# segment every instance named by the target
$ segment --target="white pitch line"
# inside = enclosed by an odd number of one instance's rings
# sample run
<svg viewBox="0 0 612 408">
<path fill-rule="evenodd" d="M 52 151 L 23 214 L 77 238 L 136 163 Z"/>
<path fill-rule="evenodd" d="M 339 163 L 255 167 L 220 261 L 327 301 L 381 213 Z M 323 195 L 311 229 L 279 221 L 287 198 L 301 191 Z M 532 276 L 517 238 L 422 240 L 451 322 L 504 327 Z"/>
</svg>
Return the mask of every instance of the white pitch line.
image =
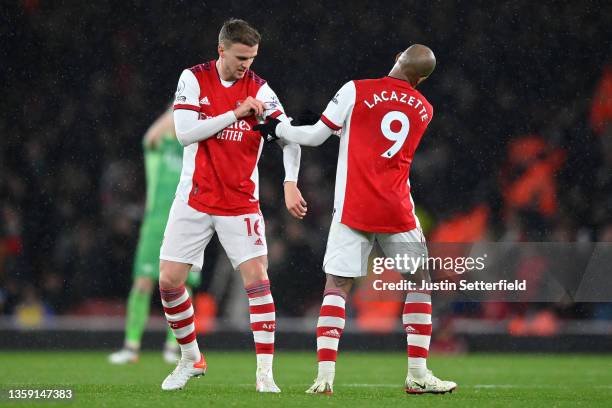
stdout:
<svg viewBox="0 0 612 408">
<path fill-rule="evenodd" d="M 551 385 L 525 384 L 485 384 L 465 385 L 459 384 L 458 388 L 489 389 L 557 389 L 564 388 L 566 387 Z M 394 384 L 384 383 L 350 383 L 346 384 L 342 383 L 337 383 L 334 385 L 338 388 L 346 387 L 351 388 L 396 388 L 403 389 L 405 384 L 399 383 Z M 596 385 L 591 387 L 594 388 L 612 389 L 612 385 Z M 249 383 L 244 383 L 242 384 L 232 384 L 235 386 L 245 387 L 249 386 L 250 387 L 255 385 Z M 291 384 L 295 385 L 307 387 L 312 384 Z"/>
<path fill-rule="evenodd" d="M 374 388 L 379 387 L 402 388 L 405 386 L 401 383 L 397 384 L 380 384 L 358 383 L 346 384 L 338 383 L 334 386 L 343 387 L 358 387 L 365 388 L 370 387 Z M 236 386 L 252 386 L 255 384 L 233 384 Z M 311 383 L 307 384 L 291 384 L 294 385 L 301 385 L 305 387 L 310 387 Z"/>
<path fill-rule="evenodd" d="M 543 388 L 549 388 L 553 389 L 558 388 L 562 388 L 561 386 L 529 384 L 530 385 L 510 384 L 486 384 L 464 385 L 459 384 L 460 388 L 490 389 L 501 388 L 536 388 L 534 389 Z M 334 384 L 338 387 L 380 387 L 399 388 L 403 388 L 405 384 L 399 383 L 394 384 L 384 383 L 349 383 L 347 384 L 341 383 Z"/>
<path fill-rule="evenodd" d="M 463 385 L 459 384 L 459 388 L 491 389 L 495 389 L 498 388 L 502 389 L 523 388 L 530 388 L 535 389 L 546 388 L 555 389 L 562 388 L 561 386 L 547 385 L 536 385 L 532 384 L 528 385 L 510 384 L 485 384 L 467 385 Z M 369 387 L 402 388 L 405 386 L 401 383 L 395 384 L 385 384 L 363 383 L 350 383 L 348 384 L 336 383 L 335 386 L 340 387 L 361 387 L 365 388 Z"/>
<path fill-rule="evenodd" d="M 546 389 L 555 389 L 566 388 L 560 385 L 554 385 L 532 384 L 478 384 L 471 386 L 466 386 L 467 388 L 486 389 Z"/>
<path fill-rule="evenodd" d="M 380 384 L 358 383 L 353 383 L 345 384 L 339 383 L 334 385 L 341 387 L 385 387 L 402 388 L 405 386 L 401 384 Z"/>
</svg>

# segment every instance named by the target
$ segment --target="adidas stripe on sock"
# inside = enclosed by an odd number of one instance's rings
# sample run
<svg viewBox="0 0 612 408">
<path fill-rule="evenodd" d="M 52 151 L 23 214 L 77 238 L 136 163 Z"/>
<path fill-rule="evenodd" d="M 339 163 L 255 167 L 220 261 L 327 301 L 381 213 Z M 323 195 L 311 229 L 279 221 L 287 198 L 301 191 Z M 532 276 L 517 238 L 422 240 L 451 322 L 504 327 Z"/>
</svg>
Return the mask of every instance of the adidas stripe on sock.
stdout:
<svg viewBox="0 0 612 408">
<path fill-rule="evenodd" d="M 345 294 L 339 289 L 329 289 L 324 292 L 324 296 L 317 325 L 317 353 L 319 365 L 319 373 L 326 372 L 334 372 L 338 349 L 338 345 L 345 325 Z"/>
<path fill-rule="evenodd" d="M 432 330 L 432 323 L 431 316 L 432 312 L 431 299 L 430 293 L 415 292 L 408 292 L 406 298 L 403 310 L 402 321 L 407 340 L 408 369 L 410 374 L 418 378 L 425 375 L 427 368 L 426 364 L 427 360 Z"/>
</svg>

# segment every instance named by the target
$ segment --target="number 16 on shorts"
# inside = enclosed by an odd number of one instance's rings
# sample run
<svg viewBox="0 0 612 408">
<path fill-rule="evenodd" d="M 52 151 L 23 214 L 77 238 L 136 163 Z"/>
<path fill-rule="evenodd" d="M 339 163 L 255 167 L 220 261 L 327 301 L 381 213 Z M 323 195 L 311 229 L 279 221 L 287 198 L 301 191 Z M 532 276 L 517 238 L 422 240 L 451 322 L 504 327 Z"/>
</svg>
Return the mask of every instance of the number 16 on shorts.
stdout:
<svg viewBox="0 0 612 408">
<path fill-rule="evenodd" d="M 263 217 L 256 215 L 255 218 L 249 218 L 247 215 L 244 219 L 246 227 L 247 235 L 250 237 L 254 235 L 260 237 L 265 235 L 263 231 L 264 228 Z"/>
<path fill-rule="evenodd" d="M 265 224 L 263 218 L 260 214 L 252 214 L 246 215 L 243 219 L 245 226 L 246 232 L 248 237 L 252 237 L 255 239 L 253 244 L 259 246 L 265 246 Z"/>
<path fill-rule="evenodd" d="M 267 249 L 265 233 L 265 227 L 263 215 L 256 213 L 232 217 L 216 217 L 217 232 L 221 243 L 227 254 L 234 268 L 237 268 L 241 263 L 253 258 L 260 256 L 267 255 Z"/>
</svg>

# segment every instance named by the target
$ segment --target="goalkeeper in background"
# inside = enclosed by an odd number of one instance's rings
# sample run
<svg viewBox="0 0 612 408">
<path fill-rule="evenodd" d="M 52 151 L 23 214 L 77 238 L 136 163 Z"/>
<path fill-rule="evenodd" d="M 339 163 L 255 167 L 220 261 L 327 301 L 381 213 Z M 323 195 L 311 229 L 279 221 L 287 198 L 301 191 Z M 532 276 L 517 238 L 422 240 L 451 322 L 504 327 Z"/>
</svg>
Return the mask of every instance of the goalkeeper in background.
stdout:
<svg viewBox="0 0 612 408">
<path fill-rule="evenodd" d="M 109 362 L 113 364 L 134 363 L 138 361 L 141 339 L 149 317 L 152 292 L 159 279 L 159 253 L 170 208 L 174 198 L 182 167 L 183 148 L 176 139 L 172 111 L 167 109 L 147 130 L 143 141 L 147 190 L 146 207 L 133 267 L 133 284 L 128 298 L 127 307 L 124 345 L 122 349 L 109 355 Z M 168 328 L 163 354 L 164 361 L 174 364 L 179 360 L 178 344 L 170 328 Z M 191 270 L 186 283 L 190 287 L 195 288 L 199 286 L 201 281 L 199 270 Z"/>
</svg>

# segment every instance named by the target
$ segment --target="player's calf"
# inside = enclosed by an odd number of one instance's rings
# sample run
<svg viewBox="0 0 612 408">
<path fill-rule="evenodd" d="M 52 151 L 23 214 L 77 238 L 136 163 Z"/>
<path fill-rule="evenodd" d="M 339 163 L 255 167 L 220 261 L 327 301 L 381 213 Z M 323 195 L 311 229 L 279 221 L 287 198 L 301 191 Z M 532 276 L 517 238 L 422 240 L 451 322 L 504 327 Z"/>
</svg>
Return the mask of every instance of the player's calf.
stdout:
<svg viewBox="0 0 612 408">
<path fill-rule="evenodd" d="M 317 325 L 317 342 L 318 374 L 313 385 L 305 392 L 310 393 L 318 393 L 329 394 L 333 393 L 333 383 L 335 375 L 335 367 L 339 342 L 345 326 L 345 304 L 346 292 L 341 289 L 334 287 L 325 290 L 323 300 Z"/>
</svg>

